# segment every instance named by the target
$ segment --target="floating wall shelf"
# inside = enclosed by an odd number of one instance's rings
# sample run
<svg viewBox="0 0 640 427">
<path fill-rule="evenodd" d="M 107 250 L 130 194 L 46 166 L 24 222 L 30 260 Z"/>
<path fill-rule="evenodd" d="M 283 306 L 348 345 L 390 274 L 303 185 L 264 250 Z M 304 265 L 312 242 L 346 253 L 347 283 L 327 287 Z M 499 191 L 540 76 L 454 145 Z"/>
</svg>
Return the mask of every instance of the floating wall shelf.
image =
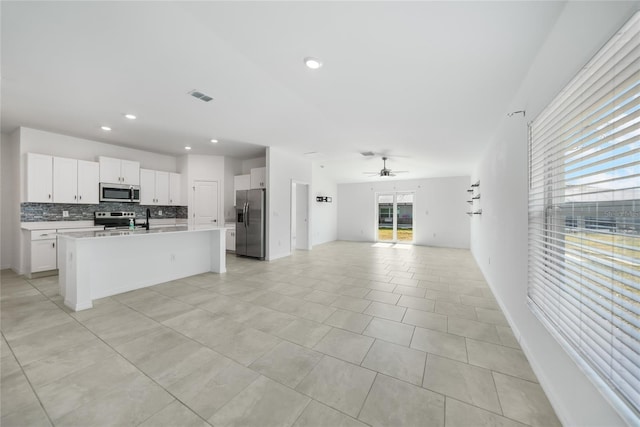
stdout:
<svg viewBox="0 0 640 427">
<path fill-rule="evenodd" d="M 470 189 L 467 189 L 467 192 L 472 194 L 471 200 L 467 200 L 467 203 L 471 204 L 473 209 L 465 214 L 470 215 L 468 216 L 480 215 L 482 214 L 482 210 L 479 205 L 479 201 L 481 197 L 479 191 L 480 181 L 475 182 L 477 183 L 472 184 Z M 476 189 L 478 191 L 476 194 Z"/>
</svg>

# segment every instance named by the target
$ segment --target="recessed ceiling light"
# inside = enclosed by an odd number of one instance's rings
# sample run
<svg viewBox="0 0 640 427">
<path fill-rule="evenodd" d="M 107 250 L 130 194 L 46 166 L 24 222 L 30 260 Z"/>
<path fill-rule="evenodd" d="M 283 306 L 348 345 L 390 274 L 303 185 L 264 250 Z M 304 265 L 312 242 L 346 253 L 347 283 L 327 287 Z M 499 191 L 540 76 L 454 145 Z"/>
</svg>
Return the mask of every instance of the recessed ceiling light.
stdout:
<svg viewBox="0 0 640 427">
<path fill-rule="evenodd" d="M 210 142 L 214 144 L 217 144 L 219 141 L 216 139 L 211 139 Z"/>
<path fill-rule="evenodd" d="M 135 115 L 131 114 L 125 114 L 125 118 L 129 119 L 130 120 L 135 120 L 137 117 Z"/>
<path fill-rule="evenodd" d="M 110 127 L 106 126 L 101 126 L 101 129 L 104 131 L 111 131 L 112 129 Z"/>
<path fill-rule="evenodd" d="M 311 57 L 306 57 L 304 60 L 305 65 L 309 68 L 312 69 L 317 69 L 323 66 L 322 62 L 319 59 Z"/>
<path fill-rule="evenodd" d="M 191 148 L 192 147 L 188 146 L 183 147 L 186 149 L 184 150 L 191 150 Z"/>
</svg>

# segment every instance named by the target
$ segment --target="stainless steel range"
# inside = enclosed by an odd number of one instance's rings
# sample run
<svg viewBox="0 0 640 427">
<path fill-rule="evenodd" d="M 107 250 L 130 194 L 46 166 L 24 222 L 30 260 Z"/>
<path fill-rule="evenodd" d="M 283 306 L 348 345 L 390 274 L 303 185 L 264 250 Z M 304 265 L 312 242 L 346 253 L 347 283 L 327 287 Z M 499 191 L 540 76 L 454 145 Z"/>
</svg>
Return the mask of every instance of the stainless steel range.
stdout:
<svg viewBox="0 0 640 427">
<path fill-rule="evenodd" d="M 125 229 L 129 228 L 130 224 L 130 220 L 134 219 L 133 220 L 135 225 L 136 218 L 135 212 L 94 212 L 94 225 L 99 226 L 104 226 L 105 230 L 110 229 Z"/>
</svg>

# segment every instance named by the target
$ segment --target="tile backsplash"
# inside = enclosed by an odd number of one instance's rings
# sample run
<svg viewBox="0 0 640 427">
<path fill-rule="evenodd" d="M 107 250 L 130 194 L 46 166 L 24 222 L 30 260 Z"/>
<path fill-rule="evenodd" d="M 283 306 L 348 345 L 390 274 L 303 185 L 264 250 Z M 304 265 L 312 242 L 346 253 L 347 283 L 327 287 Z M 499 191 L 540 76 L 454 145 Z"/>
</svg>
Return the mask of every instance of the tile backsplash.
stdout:
<svg viewBox="0 0 640 427">
<path fill-rule="evenodd" d="M 49 203 L 21 203 L 20 209 L 21 213 L 21 222 L 62 221 L 93 221 L 95 211 L 120 211 L 135 212 L 137 217 L 145 217 L 147 208 L 151 209 L 151 215 L 153 219 L 164 218 L 188 219 L 187 206 L 150 206 L 137 204 L 112 202 L 103 202 L 99 204 L 71 204 Z M 68 211 L 69 217 L 63 217 L 63 211 Z M 158 214 L 161 210 L 162 215 Z"/>
</svg>

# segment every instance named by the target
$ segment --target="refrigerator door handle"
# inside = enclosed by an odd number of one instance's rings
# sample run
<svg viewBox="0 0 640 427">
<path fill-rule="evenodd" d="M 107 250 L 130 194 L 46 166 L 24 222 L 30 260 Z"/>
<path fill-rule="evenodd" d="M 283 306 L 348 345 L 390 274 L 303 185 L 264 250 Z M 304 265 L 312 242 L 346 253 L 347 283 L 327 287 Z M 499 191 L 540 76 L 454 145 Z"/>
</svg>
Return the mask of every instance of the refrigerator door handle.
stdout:
<svg viewBox="0 0 640 427">
<path fill-rule="evenodd" d="M 247 221 L 248 203 L 246 202 L 244 202 L 243 207 L 243 224 L 245 228 L 246 228 L 248 224 Z"/>
<path fill-rule="evenodd" d="M 250 225 L 250 215 L 249 217 L 250 209 L 250 204 L 251 203 L 247 202 L 246 215 L 246 226 L 249 227 Z"/>
</svg>

